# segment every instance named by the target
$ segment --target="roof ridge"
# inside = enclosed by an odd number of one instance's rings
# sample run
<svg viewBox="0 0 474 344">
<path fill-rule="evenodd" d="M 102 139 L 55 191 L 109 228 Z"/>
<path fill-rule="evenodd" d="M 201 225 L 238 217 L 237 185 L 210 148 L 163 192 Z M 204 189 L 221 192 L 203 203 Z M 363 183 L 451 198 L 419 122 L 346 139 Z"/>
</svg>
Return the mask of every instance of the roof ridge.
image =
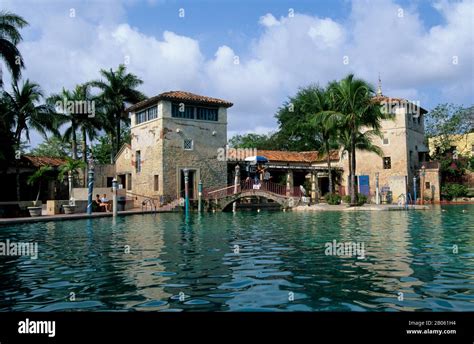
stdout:
<svg viewBox="0 0 474 344">
<path fill-rule="evenodd" d="M 150 97 L 129 107 L 124 111 L 129 112 L 145 107 L 161 100 L 165 100 L 188 101 L 192 103 L 217 105 L 225 107 L 229 107 L 233 106 L 233 103 L 222 99 L 208 96 L 201 95 L 187 91 L 169 91 L 163 92 L 155 96 Z"/>
</svg>

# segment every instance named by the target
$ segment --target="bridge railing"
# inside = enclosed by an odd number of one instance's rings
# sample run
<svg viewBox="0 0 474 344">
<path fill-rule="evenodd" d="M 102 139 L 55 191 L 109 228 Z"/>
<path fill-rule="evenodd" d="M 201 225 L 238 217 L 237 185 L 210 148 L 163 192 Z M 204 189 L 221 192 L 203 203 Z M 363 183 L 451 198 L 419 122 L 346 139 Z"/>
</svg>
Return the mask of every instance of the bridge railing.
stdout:
<svg viewBox="0 0 474 344">
<path fill-rule="evenodd" d="M 245 180 L 247 181 L 242 181 L 241 186 L 242 191 L 253 190 L 259 190 L 268 192 L 276 194 L 283 196 L 286 196 L 286 187 L 287 186 L 276 183 L 265 181 L 260 182 L 255 184 L 254 180 Z"/>
<path fill-rule="evenodd" d="M 245 180 L 240 183 L 237 187 L 237 193 L 245 191 L 254 190 L 258 190 L 267 192 L 287 197 L 299 197 L 303 196 L 303 193 L 298 185 L 287 190 L 286 185 L 282 185 L 274 182 L 264 181 L 257 183 L 253 180 Z M 222 188 L 208 189 L 203 189 L 203 199 L 219 199 L 224 197 L 229 196 L 235 193 L 235 185 L 231 185 Z"/>
<path fill-rule="evenodd" d="M 223 188 L 211 189 L 207 189 L 203 190 L 203 198 L 206 199 L 218 199 L 231 195 L 235 193 L 235 187 L 234 185 L 230 185 L 228 186 Z M 237 187 L 237 193 L 241 192 L 241 187 L 239 184 Z"/>
</svg>

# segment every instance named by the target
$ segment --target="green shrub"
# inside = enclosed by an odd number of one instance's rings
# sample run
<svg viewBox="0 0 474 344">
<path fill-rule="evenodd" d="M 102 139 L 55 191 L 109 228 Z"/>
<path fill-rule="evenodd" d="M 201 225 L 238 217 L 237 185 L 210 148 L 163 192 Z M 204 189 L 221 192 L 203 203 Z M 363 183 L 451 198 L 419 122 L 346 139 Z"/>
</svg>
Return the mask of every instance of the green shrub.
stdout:
<svg viewBox="0 0 474 344">
<path fill-rule="evenodd" d="M 360 205 L 366 204 L 368 199 L 366 195 L 362 194 L 358 194 L 357 197 L 357 205 L 362 206 Z"/>
<path fill-rule="evenodd" d="M 341 196 L 337 194 L 331 193 L 329 193 L 325 195 L 325 199 L 328 204 L 333 205 L 339 205 L 341 202 Z"/>
<path fill-rule="evenodd" d="M 461 184 L 457 184 L 453 183 L 454 184 L 447 184 L 442 187 L 442 194 L 445 199 L 451 200 L 454 198 L 463 197 L 467 196 L 468 192 L 468 188 L 465 186 Z"/>
<path fill-rule="evenodd" d="M 368 199 L 366 195 L 357 193 L 356 196 L 356 205 L 360 206 L 366 203 Z M 351 196 L 349 195 L 347 195 L 343 197 L 344 202 L 348 204 L 352 203 L 351 202 Z"/>
</svg>

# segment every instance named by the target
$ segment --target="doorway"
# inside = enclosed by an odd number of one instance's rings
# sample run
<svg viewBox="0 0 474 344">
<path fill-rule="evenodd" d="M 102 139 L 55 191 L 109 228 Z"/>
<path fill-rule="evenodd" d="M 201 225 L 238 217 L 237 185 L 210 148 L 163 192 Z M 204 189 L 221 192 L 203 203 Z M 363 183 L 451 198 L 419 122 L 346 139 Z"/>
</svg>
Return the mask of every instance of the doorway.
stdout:
<svg viewBox="0 0 474 344">
<path fill-rule="evenodd" d="M 127 189 L 126 180 L 126 176 L 125 174 L 121 174 L 117 176 L 118 178 L 118 184 L 121 184 L 123 189 Z"/>
<path fill-rule="evenodd" d="M 368 197 L 370 195 L 370 191 L 369 176 L 367 175 L 361 175 L 357 177 L 358 181 L 359 193 L 364 195 Z"/>
</svg>

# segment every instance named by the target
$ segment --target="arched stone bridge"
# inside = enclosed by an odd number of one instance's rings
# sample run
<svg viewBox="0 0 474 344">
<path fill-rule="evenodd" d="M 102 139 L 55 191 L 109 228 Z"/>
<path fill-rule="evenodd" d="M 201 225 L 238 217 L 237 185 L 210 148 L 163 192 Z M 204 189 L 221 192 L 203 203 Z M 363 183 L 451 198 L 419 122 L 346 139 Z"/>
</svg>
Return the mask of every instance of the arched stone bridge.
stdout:
<svg viewBox="0 0 474 344">
<path fill-rule="evenodd" d="M 210 206 L 218 210 L 224 210 L 233 203 L 241 199 L 249 197 L 261 197 L 276 202 L 284 209 L 288 209 L 297 206 L 301 200 L 301 193 L 298 187 L 288 191 L 286 187 L 279 184 L 268 182 L 263 182 L 256 186 L 251 182 L 245 182 L 237 186 L 237 191 L 234 184 L 225 188 L 204 192 L 204 198 L 208 200 Z"/>
</svg>

